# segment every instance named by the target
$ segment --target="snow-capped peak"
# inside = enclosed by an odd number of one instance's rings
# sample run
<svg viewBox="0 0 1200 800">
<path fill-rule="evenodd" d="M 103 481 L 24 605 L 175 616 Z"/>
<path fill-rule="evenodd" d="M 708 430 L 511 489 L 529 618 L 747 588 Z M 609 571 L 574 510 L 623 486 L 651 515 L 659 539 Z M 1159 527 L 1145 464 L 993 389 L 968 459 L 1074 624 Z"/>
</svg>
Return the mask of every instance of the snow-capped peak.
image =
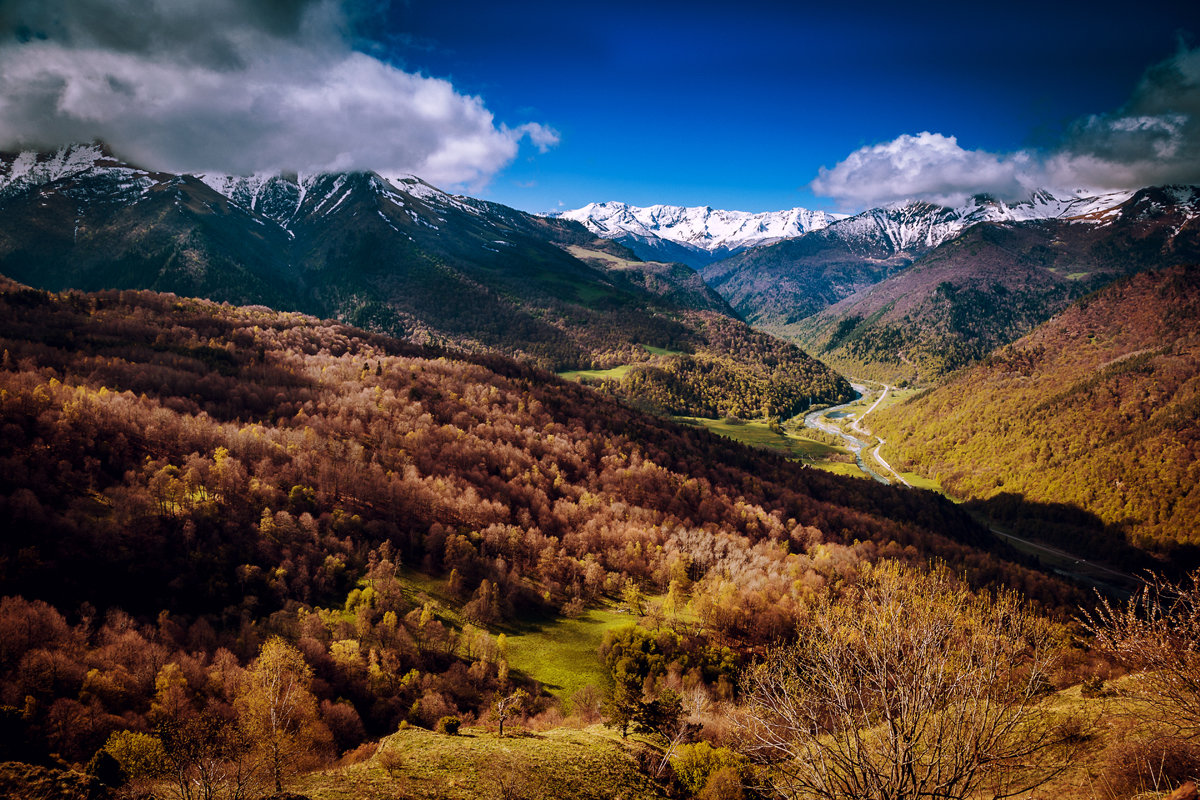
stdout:
<svg viewBox="0 0 1200 800">
<path fill-rule="evenodd" d="M 25 151 L 0 158 L 0 196 L 13 195 L 39 186 L 89 173 L 103 172 L 115 177 L 126 190 L 137 190 L 152 182 L 148 172 L 124 164 L 107 152 L 103 145 L 97 143 L 65 145 L 53 152 Z"/>
<path fill-rule="evenodd" d="M 638 207 L 619 202 L 591 203 L 583 208 L 558 213 L 553 216 L 580 222 L 597 235 L 605 238 L 620 239 L 631 237 L 647 240 L 653 238 L 669 241 L 692 250 L 728 254 L 751 247 L 793 237 L 825 227 L 843 216 L 800 208 L 772 212 L 756 213 L 715 209 L 708 206 L 688 207 L 665 205 Z"/>
<path fill-rule="evenodd" d="M 1014 222 L 1050 219 L 1059 219 L 1085 223 L 1105 223 L 1115 218 L 1121 207 L 1135 192 L 1124 191 L 1094 195 L 1082 190 L 1067 194 L 1057 194 L 1044 188 L 1032 192 L 1026 200 L 1008 203 L 988 195 L 977 195 L 954 207 L 945 207 L 922 201 L 902 202 L 868 210 L 829 226 L 829 234 L 852 240 L 885 240 L 896 252 L 932 248 L 956 236 L 970 226 L 982 222 Z"/>
</svg>

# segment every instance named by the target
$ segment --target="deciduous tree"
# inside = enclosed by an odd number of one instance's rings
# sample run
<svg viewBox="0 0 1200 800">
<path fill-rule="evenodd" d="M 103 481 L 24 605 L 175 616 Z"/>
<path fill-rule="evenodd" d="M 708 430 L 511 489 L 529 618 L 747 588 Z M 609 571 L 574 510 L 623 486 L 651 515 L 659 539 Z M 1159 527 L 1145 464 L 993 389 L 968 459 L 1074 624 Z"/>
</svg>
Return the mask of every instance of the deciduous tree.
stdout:
<svg viewBox="0 0 1200 800">
<path fill-rule="evenodd" d="M 1059 723 L 1038 704 L 1050 657 L 1048 629 L 1013 593 L 989 597 L 973 594 L 942 567 L 923 574 L 888 562 L 865 569 L 859 585 L 843 598 L 826 597 L 813 608 L 809 625 L 792 645 L 774 651 L 744 675 L 745 715 L 741 722 L 748 753 L 769 766 L 770 788 L 786 797 L 847 798 L 1003 798 L 1042 783 L 1066 765 Z"/>
<path fill-rule="evenodd" d="M 501 696 L 496 702 L 495 708 L 499 725 L 499 736 L 504 736 L 504 723 L 509 718 L 520 711 L 529 694 L 523 689 L 519 689 L 509 694 Z"/>
<path fill-rule="evenodd" d="M 1196 570 L 1184 581 L 1175 583 L 1153 576 L 1125 605 L 1114 605 L 1105 599 L 1094 612 L 1084 612 L 1083 621 L 1099 646 L 1112 654 L 1126 667 L 1139 673 L 1131 684 L 1131 690 L 1145 705 L 1156 720 L 1174 728 L 1178 734 L 1187 738 L 1200 738 L 1200 570 Z"/>
<path fill-rule="evenodd" d="M 257 659 L 248 670 L 245 682 L 237 701 L 239 720 L 254 744 L 262 750 L 277 791 L 282 791 L 283 776 L 295 766 L 295 758 L 328 738 L 328 733 L 319 719 L 316 700 L 311 691 L 312 671 L 299 651 L 277 636 L 264 643 Z"/>
</svg>

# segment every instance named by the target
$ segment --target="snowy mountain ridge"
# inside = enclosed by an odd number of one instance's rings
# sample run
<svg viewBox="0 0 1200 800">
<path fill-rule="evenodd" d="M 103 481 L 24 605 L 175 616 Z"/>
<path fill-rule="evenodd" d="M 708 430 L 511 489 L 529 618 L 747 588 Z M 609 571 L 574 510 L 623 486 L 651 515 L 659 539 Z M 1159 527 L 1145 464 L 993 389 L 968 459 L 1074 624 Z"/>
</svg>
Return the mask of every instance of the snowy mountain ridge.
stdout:
<svg viewBox="0 0 1200 800">
<path fill-rule="evenodd" d="M 0 155 L 0 199 L 54 185 L 78 201 L 96 200 L 106 203 L 134 203 L 154 187 L 180 181 L 184 176 L 141 169 L 121 161 L 99 143 L 67 145 L 52 152 L 28 151 Z M 296 221 L 309 214 L 329 214 L 351 190 L 345 174 L 314 173 L 285 175 L 267 173 L 239 176 L 216 173 L 200 173 L 192 176 L 243 209 L 271 220 L 289 232 Z M 414 219 L 435 228 L 440 214 L 451 208 L 478 216 L 486 213 L 488 203 L 447 193 L 411 175 L 382 176 L 370 172 L 365 179 L 370 190 L 406 211 Z"/>
<path fill-rule="evenodd" d="M 25 151 L 0 157 L 0 199 L 16 195 L 56 181 L 62 181 L 86 174 L 101 176 L 106 180 L 105 194 L 130 199 L 140 196 L 163 177 L 121 162 L 114 157 L 100 144 L 64 146 L 53 152 Z"/>
<path fill-rule="evenodd" d="M 593 203 L 579 209 L 547 215 L 581 223 L 594 234 L 623 243 L 645 260 L 681 262 L 698 269 L 752 248 L 810 235 L 898 253 L 928 250 L 956 236 L 975 223 L 1058 219 L 1102 225 L 1117 219 L 1135 193 L 1128 191 L 1095 194 L 1082 190 L 1066 193 L 1041 189 L 1018 202 L 1006 202 L 980 194 L 953 208 L 920 201 L 893 204 L 848 216 L 800 208 L 758 213 L 665 205 L 639 207 L 620 202 Z M 354 189 L 370 191 L 421 225 L 437 230 L 449 213 L 466 213 L 479 218 L 506 214 L 502 206 L 440 190 L 411 175 L 363 174 L 348 184 L 349 174 L 260 174 L 239 176 L 210 173 L 193 177 L 247 211 L 257 214 L 289 231 L 305 216 L 330 214 Z M 100 143 L 65 146 L 53 152 L 28 151 L 0 155 L 0 199 L 56 183 L 74 200 L 133 203 L 157 186 L 187 177 L 142 169 L 120 161 Z M 1200 204 L 1190 186 L 1162 196 L 1160 205 L 1177 207 L 1189 214 L 1200 214 Z"/>
<path fill-rule="evenodd" d="M 684 261 L 705 263 L 753 247 L 821 229 L 844 216 L 799 207 L 781 211 L 757 213 L 716 209 L 707 206 L 693 207 L 662 205 L 639 207 L 620 202 L 590 203 L 579 209 L 556 213 L 551 216 L 579 222 L 599 237 L 620 240 L 644 258 L 682 253 L 694 256 Z"/>
<path fill-rule="evenodd" d="M 1031 193 L 1028 199 L 1017 202 L 1008 203 L 986 195 L 976 195 L 960 205 L 952 208 L 921 201 L 894 204 L 865 211 L 827 226 L 827 235 L 836 235 L 849 240 L 884 240 L 897 252 L 932 248 L 962 233 L 966 228 L 981 222 L 1016 222 L 1049 219 L 1059 219 L 1083 223 L 1102 224 L 1113 221 L 1122 206 L 1135 194 L 1131 191 L 1116 192 L 1094 195 L 1081 191 L 1067 195 L 1058 195 L 1043 189 Z"/>
<path fill-rule="evenodd" d="M 578 221 L 598 236 L 621 241 L 644 258 L 671 258 L 699 267 L 751 248 L 822 231 L 825 235 L 865 241 L 885 240 L 896 252 L 932 248 L 979 222 L 1004 222 L 1049 219 L 1065 219 L 1096 223 L 1109 222 L 1134 191 L 1091 194 L 1082 190 L 1064 195 L 1043 189 L 1032 192 L 1027 199 L 1009 204 L 986 195 L 976 195 L 957 207 L 947 207 L 921 201 L 901 202 L 867 210 L 852 216 L 798 208 L 774 212 L 755 213 L 663 205 L 638 207 L 619 202 L 594 203 L 552 216 Z"/>
</svg>

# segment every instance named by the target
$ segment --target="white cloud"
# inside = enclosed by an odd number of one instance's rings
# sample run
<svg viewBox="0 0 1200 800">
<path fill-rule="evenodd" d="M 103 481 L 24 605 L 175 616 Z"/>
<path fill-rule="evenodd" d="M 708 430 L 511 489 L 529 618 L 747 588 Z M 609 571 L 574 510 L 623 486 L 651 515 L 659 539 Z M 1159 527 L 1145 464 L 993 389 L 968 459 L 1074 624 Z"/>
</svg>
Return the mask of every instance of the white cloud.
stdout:
<svg viewBox="0 0 1200 800">
<path fill-rule="evenodd" d="M 1067 191 L 1081 188 L 1095 190 L 1135 189 L 1154 184 L 1200 182 L 1200 49 L 1184 51 L 1147 71 L 1129 101 L 1114 112 L 1083 117 L 1070 126 L 1058 145 L 1045 151 L 1021 150 L 1005 154 L 961 148 L 955 137 L 929 132 L 900 136 L 889 142 L 861 148 L 831 168 L 822 167 L 810 186 L 818 194 L 835 198 L 846 207 L 859 207 L 918 198 L 951 205 L 975 193 L 986 193 L 1010 200 L 1026 196 L 1030 190 L 1040 187 Z"/>
<path fill-rule="evenodd" d="M 558 133 L 534 121 L 511 128 L 497 122 L 480 98 L 461 94 L 447 81 L 409 73 L 349 47 L 341 6 L 331 2 L 291 3 L 214 0 L 198 15 L 195 4 L 167 0 L 150 5 L 153 14 L 135 25 L 135 7 L 145 12 L 147 4 L 128 0 L 81 0 L 67 12 L 43 19 L 37 10 L 43 3 L 26 0 L 0 16 L 0 35 L 6 27 L 12 35 L 0 48 L 0 148 L 53 145 L 101 138 L 121 156 L 146 166 L 176 171 L 254 172 L 370 169 L 393 174 L 410 172 L 438 184 L 481 184 L 513 159 L 525 137 L 542 152 L 558 143 Z M 96 24 L 116 14 L 125 26 Z"/>
<path fill-rule="evenodd" d="M 553 129 L 538 123 L 531 122 L 519 126 L 515 131 L 521 135 L 528 135 L 529 139 L 538 149 L 542 153 L 546 153 L 552 147 L 560 143 L 561 138 L 559 133 Z"/>
<path fill-rule="evenodd" d="M 899 199 L 918 198 L 951 205 L 966 196 L 984 191 L 1008 198 L 1027 193 L 1029 160 L 1025 155 L 1003 156 L 984 151 L 962 149 L 955 137 L 922 131 L 916 135 L 903 135 L 890 142 L 859 149 L 831 169 L 822 167 L 811 185 L 815 193 L 833 197 L 849 205 L 870 205 Z"/>
</svg>

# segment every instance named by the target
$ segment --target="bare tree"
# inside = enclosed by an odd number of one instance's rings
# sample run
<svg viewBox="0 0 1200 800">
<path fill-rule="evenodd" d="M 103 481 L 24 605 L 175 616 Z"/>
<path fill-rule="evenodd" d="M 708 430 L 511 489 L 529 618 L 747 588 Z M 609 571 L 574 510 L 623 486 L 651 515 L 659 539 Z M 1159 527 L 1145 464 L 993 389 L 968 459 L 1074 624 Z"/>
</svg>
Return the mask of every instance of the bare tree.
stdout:
<svg viewBox="0 0 1200 800">
<path fill-rule="evenodd" d="M 1139 674 L 1130 684 L 1132 694 L 1142 701 L 1151 718 L 1174 729 L 1177 735 L 1187 738 L 1200 738 L 1200 569 L 1176 584 L 1154 575 L 1122 606 L 1115 606 L 1104 599 L 1094 611 L 1082 613 L 1083 625 L 1094 635 L 1096 644 L 1116 657 L 1122 665 Z"/>
<path fill-rule="evenodd" d="M 1007 797 L 1040 784 L 1067 767 L 1065 729 L 1038 704 L 1049 660 L 1049 631 L 1011 592 L 989 597 L 973 594 L 942 567 L 921 573 L 887 562 L 867 569 L 858 584 L 840 598 L 825 597 L 812 611 L 810 623 L 792 646 L 775 650 L 744 674 L 746 703 L 740 721 L 748 754 L 767 765 L 771 789 L 787 797 L 916 799 L 923 798 Z"/>
<path fill-rule="evenodd" d="M 510 694 L 499 697 L 496 702 L 496 712 L 499 725 L 499 736 L 504 737 L 504 724 L 507 719 L 520 711 L 529 694 L 523 689 L 518 689 Z"/>
<path fill-rule="evenodd" d="M 181 800 L 244 800 L 261 792 L 259 761 L 252 752 L 251 743 L 241 729 L 231 721 L 209 712 L 165 718 L 159 725 L 158 734 L 162 743 L 165 772 L 170 776 L 172 793 Z"/>
</svg>

